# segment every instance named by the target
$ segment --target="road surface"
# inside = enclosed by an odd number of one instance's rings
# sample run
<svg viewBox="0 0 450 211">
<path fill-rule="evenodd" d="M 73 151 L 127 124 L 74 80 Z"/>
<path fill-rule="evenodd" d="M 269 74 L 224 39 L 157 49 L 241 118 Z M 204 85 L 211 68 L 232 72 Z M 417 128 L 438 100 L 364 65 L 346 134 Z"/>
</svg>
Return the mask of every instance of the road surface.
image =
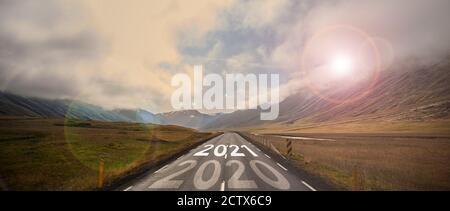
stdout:
<svg viewBox="0 0 450 211">
<path fill-rule="evenodd" d="M 170 163 L 165 166 L 134 181 L 122 188 L 126 191 L 236 191 L 313 191 L 316 189 L 301 178 L 292 170 L 286 165 L 284 166 L 249 142 L 236 133 L 225 133 L 206 142 Z"/>
</svg>

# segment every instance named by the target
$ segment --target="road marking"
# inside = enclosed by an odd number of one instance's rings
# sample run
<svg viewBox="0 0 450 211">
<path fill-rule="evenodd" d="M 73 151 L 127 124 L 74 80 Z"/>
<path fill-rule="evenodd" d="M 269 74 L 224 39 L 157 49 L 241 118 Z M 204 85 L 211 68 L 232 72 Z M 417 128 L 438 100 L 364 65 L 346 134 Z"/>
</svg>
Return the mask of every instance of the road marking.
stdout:
<svg viewBox="0 0 450 211">
<path fill-rule="evenodd" d="M 134 187 L 132 186 L 129 187 L 123 190 L 124 191 L 128 191 Z"/>
<path fill-rule="evenodd" d="M 262 151 L 258 148 L 255 148 L 259 151 Z"/>
<path fill-rule="evenodd" d="M 284 159 L 286 159 L 283 155 L 279 155 Z"/>
<path fill-rule="evenodd" d="M 157 173 L 162 170 L 166 168 L 168 165 L 169 164 L 166 165 L 155 172 L 156 173 Z"/>
<path fill-rule="evenodd" d="M 311 186 L 305 182 L 303 181 L 301 181 L 302 183 L 303 184 L 311 190 L 314 191 L 316 191 L 316 189 L 315 189 Z"/>
<path fill-rule="evenodd" d="M 265 157 L 272 158 L 266 154 L 263 155 L 267 156 Z"/>
<path fill-rule="evenodd" d="M 225 189 L 225 181 L 222 181 L 220 189 L 220 191 L 224 191 Z"/>
<path fill-rule="evenodd" d="M 184 155 L 179 157 L 176 159 L 178 160 L 184 157 Z"/>
<path fill-rule="evenodd" d="M 240 147 L 245 148 L 246 148 L 248 152 L 252 154 L 254 157 L 258 157 L 258 155 L 254 152 L 247 146 L 245 144 Z"/>
<path fill-rule="evenodd" d="M 337 141 L 333 139 L 315 138 L 304 137 L 294 136 L 278 136 L 280 135 L 274 137 L 287 138 L 291 139 L 304 140 L 310 140 L 325 141 L 329 141 L 333 142 Z"/>
<path fill-rule="evenodd" d="M 278 163 L 277 164 L 277 165 L 286 171 L 288 171 L 285 167 Z"/>
<path fill-rule="evenodd" d="M 277 154 L 282 155 L 276 147 L 271 144 L 270 145 L 271 147 Z"/>
<path fill-rule="evenodd" d="M 225 154 L 224 158 L 227 159 L 227 154 Z"/>
</svg>

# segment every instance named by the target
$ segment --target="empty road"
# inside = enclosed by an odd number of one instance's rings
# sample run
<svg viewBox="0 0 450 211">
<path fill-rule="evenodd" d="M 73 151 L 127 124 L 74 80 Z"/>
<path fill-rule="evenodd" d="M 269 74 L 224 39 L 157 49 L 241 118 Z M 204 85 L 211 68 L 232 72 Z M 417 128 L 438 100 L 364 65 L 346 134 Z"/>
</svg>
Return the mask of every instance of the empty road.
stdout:
<svg viewBox="0 0 450 211">
<path fill-rule="evenodd" d="M 297 175 L 286 166 L 282 165 L 236 133 L 226 133 L 208 141 L 172 162 L 156 171 L 150 172 L 146 175 L 126 185 L 122 190 L 129 191 L 196 191 L 239 191 L 243 190 L 266 191 L 315 191 L 313 187 Z"/>
</svg>

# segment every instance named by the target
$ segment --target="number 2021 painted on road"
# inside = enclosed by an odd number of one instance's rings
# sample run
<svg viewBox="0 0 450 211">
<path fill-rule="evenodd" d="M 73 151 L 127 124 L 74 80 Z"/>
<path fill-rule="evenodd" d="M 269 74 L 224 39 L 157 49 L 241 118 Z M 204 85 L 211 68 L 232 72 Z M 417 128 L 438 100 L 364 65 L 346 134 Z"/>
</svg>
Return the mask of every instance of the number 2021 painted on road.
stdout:
<svg viewBox="0 0 450 211">
<path fill-rule="evenodd" d="M 218 181 L 222 170 L 219 161 L 215 160 L 209 160 L 201 165 L 195 174 L 193 183 L 195 188 L 201 190 L 207 190 L 214 186 Z M 286 190 L 290 188 L 290 185 L 287 179 L 280 173 L 269 165 L 259 160 L 250 160 L 250 166 L 257 176 L 272 187 L 282 190 Z M 177 189 L 183 184 L 184 180 L 174 180 L 174 178 L 179 176 L 194 168 L 197 164 L 197 160 L 187 160 L 177 165 L 186 167 L 176 172 L 153 183 L 149 188 L 152 189 Z M 233 165 L 237 165 L 237 168 L 228 181 L 228 188 L 233 189 L 254 189 L 258 188 L 254 180 L 244 180 L 240 179 L 245 170 L 245 166 L 241 161 L 235 160 L 229 160 L 226 164 L 227 168 Z M 203 176 L 205 169 L 210 165 L 214 166 L 212 176 L 204 181 Z M 262 166 L 271 172 L 276 178 L 275 180 L 265 175 L 258 165 Z"/>
<path fill-rule="evenodd" d="M 208 156 L 209 154 L 208 150 L 209 152 L 213 147 L 213 154 L 217 157 L 222 157 L 226 155 L 229 147 L 231 150 L 230 156 L 235 157 L 243 157 L 246 155 L 238 150 L 240 149 L 238 145 L 227 145 L 218 145 L 214 148 L 214 147 L 214 145 L 210 144 L 204 146 L 205 149 L 201 150 L 193 155 L 194 156 Z M 252 156 L 257 157 L 258 157 L 258 155 L 245 145 L 241 145 L 241 148 L 245 148 Z"/>
</svg>

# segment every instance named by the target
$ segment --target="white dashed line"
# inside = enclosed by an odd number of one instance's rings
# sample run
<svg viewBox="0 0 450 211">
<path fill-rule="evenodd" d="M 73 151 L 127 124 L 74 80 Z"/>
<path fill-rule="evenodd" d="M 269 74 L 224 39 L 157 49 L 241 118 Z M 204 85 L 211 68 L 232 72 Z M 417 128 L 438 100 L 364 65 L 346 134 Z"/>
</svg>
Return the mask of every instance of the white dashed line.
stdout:
<svg viewBox="0 0 450 211">
<path fill-rule="evenodd" d="M 278 163 L 276 164 L 283 169 L 283 170 L 288 171 L 285 167 Z"/>
<path fill-rule="evenodd" d="M 129 187 L 123 190 L 124 191 L 128 191 L 132 189 L 134 187 L 132 186 Z"/>
<path fill-rule="evenodd" d="M 303 181 L 301 181 L 302 183 L 303 184 L 311 190 L 314 191 L 316 191 L 316 189 L 315 189 L 311 186 L 305 182 Z"/>
<path fill-rule="evenodd" d="M 274 136 L 277 137 L 286 138 L 290 139 L 301 140 L 310 140 L 325 141 L 329 141 L 333 142 L 337 141 L 333 139 L 329 139 L 313 138 L 306 137 L 290 136 Z"/>
<path fill-rule="evenodd" d="M 266 154 L 263 155 L 267 156 L 265 157 L 272 158 Z"/>
<path fill-rule="evenodd" d="M 168 165 L 165 165 L 165 166 L 156 171 L 155 173 L 157 173 L 162 170 L 166 168 Z"/>
<path fill-rule="evenodd" d="M 225 189 L 225 181 L 222 181 L 220 189 L 220 191 L 224 191 Z"/>
</svg>

